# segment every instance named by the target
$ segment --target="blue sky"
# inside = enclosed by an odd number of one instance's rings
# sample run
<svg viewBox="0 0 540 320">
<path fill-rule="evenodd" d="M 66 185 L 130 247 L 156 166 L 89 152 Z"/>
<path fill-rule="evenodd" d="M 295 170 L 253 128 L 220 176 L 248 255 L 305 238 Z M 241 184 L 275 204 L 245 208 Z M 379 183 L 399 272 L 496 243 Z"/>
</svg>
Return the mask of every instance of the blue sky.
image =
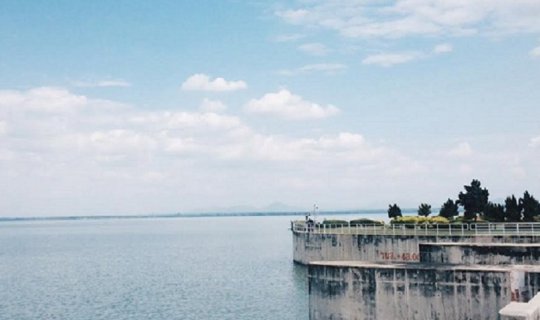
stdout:
<svg viewBox="0 0 540 320">
<path fill-rule="evenodd" d="M 395 201 L 403 207 L 416 207 L 422 201 L 437 207 L 475 177 L 481 180 L 495 200 L 526 190 L 540 197 L 540 42 L 540 3 L 535 0 L 503 1 L 409 0 L 273 1 L 5 1 L 0 2 L 0 216 L 127 214 L 219 210 L 237 206 L 260 208 L 277 201 L 308 210 L 314 202 L 322 209 L 383 208 Z"/>
</svg>

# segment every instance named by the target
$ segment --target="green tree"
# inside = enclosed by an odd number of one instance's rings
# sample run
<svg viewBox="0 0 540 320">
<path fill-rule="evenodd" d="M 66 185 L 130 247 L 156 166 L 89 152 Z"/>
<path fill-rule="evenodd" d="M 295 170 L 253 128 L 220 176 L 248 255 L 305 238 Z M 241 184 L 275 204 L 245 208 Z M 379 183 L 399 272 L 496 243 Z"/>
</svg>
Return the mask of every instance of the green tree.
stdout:
<svg viewBox="0 0 540 320">
<path fill-rule="evenodd" d="M 420 216 L 424 216 L 426 217 L 430 215 L 431 213 L 431 205 L 424 203 L 423 203 L 419 206 L 418 211 L 418 215 Z"/>
<path fill-rule="evenodd" d="M 458 203 L 464 207 L 464 216 L 465 220 L 471 220 L 476 219 L 478 214 L 482 214 L 484 209 L 488 202 L 489 193 L 487 189 L 482 189 L 480 181 L 473 179 L 470 186 L 464 185 L 466 193 L 460 192 L 458 196 L 459 198 Z"/>
<path fill-rule="evenodd" d="M 397 204 L 392 204 L 394 205 L 389 205 L 388 213 L 388 217 L 391 219 L 402 216 L 401 210 Z"/>
<path fill-rule="evenodd" d="M 522 209 L 523 218 L 523 222 L 524 221 L 530 222 L 535 220 L 535 217 L 540 216 L 540 202 L 533 197 L 533 196 L 528 193 L 526 190 L 522 198 L 519 199 L 519 204 Z"/>
<path fill-rule="evenodd" d="M 503 205 L 499 204 L 495 204 L 491 202 L 488 202 L 488 203 L 484 209 L 484 219 L 491 222 L 504 222 L 506 214 L 505 213 L 505 208 Z"/>
<path fill-rule="evenodd" d="M 521 207 L 518 202 L 514 195 L 507 197 L 505 201 L 505 211 L 506 221 L 513 222 L 518 222 L 522 220 L 522 212 Z"/>
<path fill-rule="evenodd" d="M 440 210 L 439 215 L 448 219 L 451 219 L 459 214 L 458 209 L 458 203 L 450 199 L 448 199 L 442 206 Z"/>
</svg>

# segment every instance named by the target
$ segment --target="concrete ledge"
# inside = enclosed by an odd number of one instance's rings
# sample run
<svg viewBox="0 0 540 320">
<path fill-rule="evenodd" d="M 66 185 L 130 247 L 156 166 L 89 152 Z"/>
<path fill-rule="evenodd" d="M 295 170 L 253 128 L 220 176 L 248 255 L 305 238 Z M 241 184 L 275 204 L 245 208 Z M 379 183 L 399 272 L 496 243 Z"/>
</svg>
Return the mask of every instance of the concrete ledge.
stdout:
<svg viewBox="0 0 540 320">
<path fill-rule="evenodd" d="M 364 261 L 314 261 L 309 263 L 309 266 L 318 266 L 341 267 L 364 268 L 389 269 L 403 269 L 426 270 L 439 270 L 443 271 L 450 270 L 477 271 L 489 271 L 498 272 L 519 271 L 540 273 L 540 265 L 477 265 L 459 264 L 455 265 L 419 262 L 415 263 L 384 263 Z"/>
<path fill-rule="evenodd" d="M 501 320 L 540 320 L 540 294 L 536 294 L 528 303 L 512 302 L 499 311 L 499 315 L 501 316 Z"/>
<path fill-rule="evenodd" d="M 475 265 L 450 265 L 415 263 L 384 263 L 353 261 L 321 261 L 310 263 L 308 269 L 310 319 L 352 319 L 356 320 L 369 319 L 451 320 L 458 319 L 474 319 L 499 320 L 498 311 L 513 301 L 528 301 L 540 288 L 540 265 L 507 265 L 497 266 Z"/>
<path fill-rule="evenodd" d="M 466 264 L 481 264 L 485 265 L 492 264 L 539 264 L 540 260 L 540 244 L 536 243 L 525 244 L 521 243 L 444 243 L 439 242 L 435 243 L 419 243 L 420 257 L 420 261 L 429 263 Z"/>
</svg>

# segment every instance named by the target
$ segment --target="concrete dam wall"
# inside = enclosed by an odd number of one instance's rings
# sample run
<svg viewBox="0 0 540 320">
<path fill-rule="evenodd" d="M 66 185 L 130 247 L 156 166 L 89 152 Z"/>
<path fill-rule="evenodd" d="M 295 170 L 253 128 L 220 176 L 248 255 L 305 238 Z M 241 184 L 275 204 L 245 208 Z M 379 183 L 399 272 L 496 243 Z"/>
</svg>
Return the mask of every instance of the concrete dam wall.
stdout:
<svg viewBox="0 0 540 320">
<path fill-rule="evenodd" d="M 540 289 L 540 266 L 524 266 L 520 267 L 502 266 L 447 266 L 416 263 L 398 264 L 378 264 L 359 262 L 314 262 L 309 267 L 310 320 L 326 319 L 369 320 L 384 319 L 440 320 L 469 319 L 499 320 L 498 311 L 512 301 L 527 301 Z"/>
<path fill-rule="evenodd" d="M 450 225 L 379 225 L 359 226 L 347 225 L 333 226 L 296 224 L 292 223 L 294 261 L 309 265 L 309 301 L 310 319 L 369 320 L 411 319 L 415 320 L 486 319 L 538 320 L 529 316 L 523 319 L 522 314 L 540 314 L 540 304 L 529 302 L 540 289 L 540 223 L 522 223 Z"/>
<path fill-rule="evenodd" d="M 360 261 L 383 262 L 418 262 L 420 258 L 420 243 L 477 243 L 481 244 L 492 243 L 535 243 L 540 241 L 540 236 L 536 235 L 425 235 L 419 234 L 415 235 L 371 234 L 341 234 L 298 232 L 293 231 L 293 260 L 298 263 L 307 264 L 312 261 Z"/>
</svg>

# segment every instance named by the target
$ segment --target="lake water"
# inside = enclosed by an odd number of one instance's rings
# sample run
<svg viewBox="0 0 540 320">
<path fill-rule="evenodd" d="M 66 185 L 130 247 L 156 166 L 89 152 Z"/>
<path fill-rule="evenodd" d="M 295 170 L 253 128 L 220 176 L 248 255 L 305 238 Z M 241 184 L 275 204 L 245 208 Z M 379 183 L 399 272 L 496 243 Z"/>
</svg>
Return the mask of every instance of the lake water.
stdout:
<svg viewBox="0 0 540 320">
<path fill-rule="evenodd" d="M 292 242 L 288 223 L 293 217 L 227 217 L 223 218 L 132 219 L 0 222 L 0 319 L 308 319 L 307 277 L 305 267 L 292 264 Z"/>
</svg>

